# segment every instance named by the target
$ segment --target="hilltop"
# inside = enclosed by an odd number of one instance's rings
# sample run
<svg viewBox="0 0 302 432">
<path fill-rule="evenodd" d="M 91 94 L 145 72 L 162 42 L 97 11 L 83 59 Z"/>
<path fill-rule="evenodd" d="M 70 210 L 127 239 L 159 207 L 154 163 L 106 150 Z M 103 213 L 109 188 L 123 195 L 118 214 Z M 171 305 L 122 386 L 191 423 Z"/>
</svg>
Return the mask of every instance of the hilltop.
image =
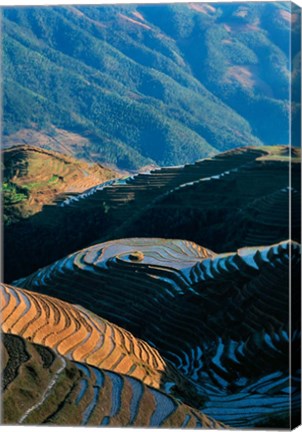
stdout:
<svg viewBox="0 0 302 432">
<path fill-rule="evenodd" d="M 181 398 L 189 396 L 190 392 L 186 391 L 187 380 L 170 364 L 163 359 L 158 351 L 142 340 L 136 338 L 125 329 L 117 326 L 81 307 L 69 303 L 74 299 L 72 292 L 68 304 L 56 298 L 34 293 L 29 291 L 6 285 L 0 285 L 2 332 L 20 336 L 32 342 L 44 345 L 54 350 L 59 354 L 75 361 L 83 362 L 87 364 L 130 376 L 138 379 L 151 387 L 165 391 L 167 387 L 170 393 L 174 394 Z M 16 307 L 14 298 L 18 298 L 19 302 Z M 189 400 L 191 405 L 195 401 Z M 191 392 L 191 397 L 195 393 Z"/>
<path fill-rule="evenodd" d="M 132 332 L 153 347 L 189 381 L 182 387 L 181 382 L 176 386 L 186 402 L 192 404 L 192 400 L 184 398 L 182 389 L 190 390 L 196 407 L 217 420 L 234 427 L 257 427 L 278 424 L 288 428 L 290 411 L 294 419 L 299 417 L 299 362 L 293 361 L 290 373 L 288 363 L 289 341 L 295 357 L 299 352 L 299 315 L 300 293 L 295 291 L 290 326 L 289 321 L 289 270 L 294 284 L 298 284 L 300 276 L 300 247 L 298 243 L 288 241 L 266 246 L 242 248 L 234 252 L 219 254 L 188 241 L 147 238 L 130 238 L 100 244 L 77 252 L 15 283 L 24 294 L 32 297 L 47 293 L 69 302 L 75 299 L 83 306 Z M 288 387 L 289 373 L 294 383 L 291 392 L 291 406 Z M 19 317 L 17 313 L 14 318 L 8 318 L 10 324 Z M 30 290 L 39 294 L 30 293 L 22 289 Z M 22 302 L 18 309 L 22 311 Z M 192 395 L 195 390 L 198 397 Z"/>
<path fill-rule="evenodd" d="M 292 2 L 267 3 L 140 5 L 3 8 L 4 146 L 34 143 L 64 152 L 92 161 L 111 163 L 128 170 L 154 164 L 162 166 L 188 163 L 234 147 L 277 143 L 289 144 L 289 39 L 292 34 L 293 66 L 298 68 L 297 53 L 298 21 Z M 293 79 L 293 90 L 299 90 L 299 81 Z M 293 114 L 299 118 L 299 106 L 295 104 Z"/>
<path fill-rule="evenodd" d="M 78 194 L 64 194 L 53 203 L 44 206 L 42 211 L 25 220 L 5 227 L 5 281 L 10 282 L 90 244 L 128 237 L 153 237 L 176 238 L 193 241 L 218 252 L 225 252 L 249 245 L 253 246 L 273 243 L 288 239 L 288 228 L 289 224 L 288 203 L 292 195 L 292 240 L 300 241 L 299 223 L 300 206 L 300 153 L 299 149 L 282 146 L 270 147 L 246 147 L 222 153 L 212 158 L 207 158 L 192 164 L 155 169 L 147 172 L 103 183 Z M 289 189 L 289 177 L 290 161 L 291 165 L 291 189 Z"/>
<path fill-rule="evenodd" d="M 27 145 L 11 147 L 3 151 L 3 183 L 4 215 L 4 223 L 8 225 L 29 217 L 42 210 L 44 205 L 54 202 L 57 197 L 63 193 L 79 193 L 102 182 L 116 177 L 120 175 L 118 172 L 99 164 L 93 164 L 78 160 L 66 155 L 37 147 Z"/>
<path fill-rule="evenodd" d="M 300 290 L 290 291 L 289 283 L 299 286 L 301 266 L 300 230 L 301 152 L 296 147 L 278 146 L 246 146 L 183 165 L 158 168 L 152 164 L 146 167 L 147 171 L 103 181 L 93 186 L 85 169 L 96 167 L 46 150 L 7 150 L 6 172 L 11 180 L 33 185 L 29 173 L 34 171 L 37 185 L 35 193 L 51 188 L 42 168 L 45 164 L 69 183 L 85 189 L 78 192 L 63 189 L 34 214 L 4 227 L 4 257 L 5 279 L 12 284 L 0 286 L 3 341 L 5 423 L 54 424 L 195 427 L 288 427 L 299 422 L 300 398 Z M 290 365 L 288 355 L 290 347 L 293 353 Z"/>
<path fill-rule="evenodd" d="M 289 235 L 296 241 L 300 241 L 301 175 L 301 149 L 281 146 L 272 146 L 259 149 L 234 150 L 205 161 L 200 162 L 201 177 L 195 181 L 184 182 L 178 187 L 172 188 L 139 210 L 116 229 L 112 237 L 116 238 L 137 236 L 144 237 L 177 237 L 195 241 L 217 251 L 222 252 L 244 246 L 251 246 L 267 244 L 287 239 Z M 291 210 L 291 235 L 289 231 L 289 205 L 290 199 L 292 203 Z M 212 165 L 216 163 L 219 168 L 219 173 L 214 171 Z M 261 155 L 252 159 L 258 152 L 263 151 Z M 289 187 L 289 175 L 291 180 Z"/>
<path fill-rule="evenodd" d="M 291 2 L 240 2 L 37 6 L 1 7 L 3 98 L 2 141 L 3 151 L 3 280 L 0 284 L 2 410 L 0 423 L 24 425 L 220 429 L 292 429 L 301 422 L 301 157 L 301 10 Z"/>
</svg>

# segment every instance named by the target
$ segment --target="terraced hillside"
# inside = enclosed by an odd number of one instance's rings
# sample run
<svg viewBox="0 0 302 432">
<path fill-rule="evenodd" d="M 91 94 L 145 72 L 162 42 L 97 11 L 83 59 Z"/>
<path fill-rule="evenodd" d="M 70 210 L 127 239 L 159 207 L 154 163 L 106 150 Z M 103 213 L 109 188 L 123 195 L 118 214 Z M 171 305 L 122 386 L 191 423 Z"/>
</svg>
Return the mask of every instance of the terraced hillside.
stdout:
<svg viewBox="0 0 302 432">
<path fill-rule="evenodd" d="M 57 353 L 71 359 L 138 378 L 143 382 L 155 388 L 162 388 L 169 387 L 182 388 L 185 381 L 177 371 L 164 360 L 156 350 L 143 341 L 135 338 L 131 333 L 107 321 L 102 319 L 86 310 L 44 295 L 37 294 L 13 287 L 1 285 L 1 308 L 2 328 L 4 332 L 20 336 L 30 341 L 53 348 Z"/>
<path fill-rule="evenodd" d="M 300 186 L 300 167 L 299 150 L 282 146 L 277 147 L 243 148 L 220 154 L 212 158 L 202 160 L 190 165 L 157 169 L 125 179 L 101 184 L 80 194 L 66 194 L 53 205 L 45 205 L 42 212 L 21 223 L 5 229 L 5 281 L 10 282 L 92 243 L 127 237 L 149 237 L 180 238 L 194 241 L 214 250 L 223 252 L 247 245 L 268 244 L 288 239 L 288 216 L 286 208 L 290 192 L 299 196 Z M 299 240 L 299 220 L 300 208 L 296 205 L 295 212 L 296 216 L 293 220 L 293 239 Z M 292 160 L 292 191 L 285 190 L 289 185 L 289 164 Z M 274 217 L 272 228 L 268 228 L 268 216 L 272 210 Z M 257 231 L 253 243 L 253 231 Z M 22 248 L 24 253 L 20 255 L 18 251 Z M 19 258 L 15 260 L 17 253 Z"/>
<path fill-rule="evenodd" d="M 110 408 L 100 416 L 100 406 L 108 404 L 98 397 L 103 387 L 93 380 L 93 401 L 80 410 L 74 421 L 94 424 L 129 425 L 135 421 L 129 401 L 130 387 L 136 391 L 147 385 L 143 394 L 152 394 L 155 399 L 148 399 L 153 412 L 143 410 L 149 417 L 139 421 L 174 425 L 216 424 L 205 418 L 201 421 L 187 412 L 182 419 L 173 398 L 192 407 L 222 423 L 235 427 L 288 427 L 299 422 L 301 376 L 299 360 L 301 291 L 295 290 L 289 295 L 289 281 L 298 286 L 300 279 L 300 245 L 287 238 L 300 239 L 300 153 L 298 149 L 278 146 L 267 148 L 242 148 L 184 166 L 156 169 L 127 178 L 119 178 L 103 182 L 80 193 L 63 193 L 34 216 L 5 228 L 5 257 L 11 279 L 24 276 L 33 269 L 38 271 L 2 287 L 3 331 L 53 349 L 57 355 L 82 364 L 81 371 L 91 377 L 100 373 L 105 383 L 108 372 Z M 36 408 L 25 417 L 28 421 L 68 423 L 68 415 L 62 411 L 63 403 L 46 417 L 36 417 Z M 118 412 L 117 396 L 123 404 L 121 381 L 129 383 L 125 387 L 127 404 Z M 291 197 L 292 231 L 289 232 L 289 201 Z M 73 397 L 76 386 L 73 382 L 67 397 Z M 82 394 L 91 387 L 89 383 L 80 385 Z M 102 370 L 98 373 L 86 371 L 96 367 Z M 292 359 L 288 356 L 290 345 L 293 351 Z M 77 245 L 87 246 L 75 252 Z M 156 411 L 163 405 L 166 411 Z"/>
<path fill-rule="evenodd" d="M 8 6 L 2 9 L 3 87 L 3 173 L 2 192 L 4 208 L 3 264 L 4 276 L 0 284 L 2 410 L 0 424 L 25 425 L 216 429 L 235 428 L 292 430 L 301 423 L 301 92 L 301 9 L 291 2 L 238 2 L 226 3 L 68 5 L 39 7 Z"/>
<path fill-rule="evenodd" d="M 47 293 L 67 301 L 77 301 L 82 305 L 127 329 L 153 346 L 185 376 L 189 379 L 199 395 L 204 397 L 203 411 L 218 420 L 235 427 L 252 426 L 289 425 L 289 400 L 291 396 L 293 415 L 297 417 L 299 410 L 299 365 L 290 368 L 288 354 L 290 340 L 295 353 L 299 351 L 299 313 L 294 313 L 294 308 L 300 305 L 299 292 L 293 310 L 293 323 L 289 324 L 289 268 L 293 283 L 299 283 L 300 261 L 300 247 L 297 243 L 288 241 L 265 247 L 243 248 L 234 253 L 217 254 L 193 243 L 179 240 L 149 239 L 138 239 L 134 238 L 99 244 L 71 255 L 28 277 L 15 282 L 17 286 L 39 292 Z"/>
<path fill-rule="evenodd" d="M 234 158 L 234 152 L 225 153 L 220 160 L 223 164 L 218 175 L 211 173 L 207 176 L 206 169 L 202 171 L 203 175 L 194 182 L 183 183 L 157 198 L 137 212 L 135 216 L 131 217 L 113 233 L 114 238 L 118 238 L 138 236 L 143 237 L 159 237 L 182 238 L 194 241 L 221 252 L 244 246 L 265 245 L 284 240 L 289 237 L 300 242 L 301 186 L 300 180 L 301 174 L 301 152 L 297 149 L 278 146 L 270 149 L 263 155 L 250 160 L 242 160 L 239 166 L 230 168 L 226 162 L 227 157 Z M 293 203 L 291 217 L 291 233 L 289 234 L 289 200 Z M 289 163 L 291 163 L 291 182 L 289 187 Z"/>
<path fill-rule="evenodd" d="M 210 418 L 169 396 L 145 385 L 139 380 L 107 370 L 103 370 L 70 360 L 58 354 L 45 346 L 34 344 L 18 336 L 7 334 L 3 334 L 1 348 L 3 420 L 3 424 L 18 424 L 67 425 L 158 427 L 219 428 L 224 426 Z"/>
<path fill-rule="evenodd" d="M 121 175 L 112 169 L 107 168 L 98 164 L 83 162 L 62 154 L 47 150 L 43 150 L 33 146 L 23 145 L 24 146 L 13 147 L 3 151 L 3 186 L 4 208 L 4 223 L 9 224 L 18 222 L 21 219 L 26 218 L 40 211 L 45 204 L 49 204 L 53 202 L 57 196 L 63 193 L 78 193 L 107 180 L 114 178 Z"/>
</svg>

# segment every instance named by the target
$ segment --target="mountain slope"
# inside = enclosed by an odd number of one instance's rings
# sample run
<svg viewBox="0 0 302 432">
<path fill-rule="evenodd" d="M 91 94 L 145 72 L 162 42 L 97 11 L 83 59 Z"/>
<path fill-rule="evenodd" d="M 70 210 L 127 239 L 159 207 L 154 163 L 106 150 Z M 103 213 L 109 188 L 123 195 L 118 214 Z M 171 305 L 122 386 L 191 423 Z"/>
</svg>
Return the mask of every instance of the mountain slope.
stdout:
<svg viewBox="0 0 302 432">
<path fill-rule="evenodd" d="M 90 164 L 83 161 L 79 161 L 63 154 L 41 149 L 31 146 L 17 146 L 3 151 L 3 187 L 4 209 L 4 224 L 15 223 L 22 219 L 30 216 L 42 210 L 43 205 L 52 203 L 60 194 L 67 193 L 78 193 L 107 180 L 120 176 L 118 172 L 102 166 L 98 164 Z"/>
<path fill-rule="evenodd" d="M 290 195 L 299 198 L 301 165 L 299 149 L 283 146 L 254 148 L 247 147 L 230 151 L 188 165 L 156 169 L 124 179 L 117 179 L 113 182 L 101 184 L 80 194 L 65 195 L 53 205 L 44 206 L 43 211 L 24 221 L 5 228 L 5 280 L 8 282 L 29 274 L 41 267 L 93 243 L 128 237 L 153 237 L 178 238 L 194 241 L 218 252 L 230 251 L 247 245 L 260 245 L 273 243 L 288 239 L 288 204 Z M 299 221 L 300 209 L 297 198 L 293 203 L 292 237 L 299 242 Z M 288 190 L 291 160 L 291 190 Z"/>
<path fill-rule="evenodd" d="M 4 415 L 2 420 L 4 424 L 21 424 L 28 425 L 32 424 L 78 426 L 102 426 L 171 427 L 192 427 L 219 428 L 224 426 L 210 418 L 163 393 L 148 387 L 136 379 L 106 370 L 102 370 L 77 362 L 72 361 L 56 353 L 45 346 L 34 344 L 20 337 L 8 334 L 4 334 L 2 338 L 1 361 L 3 385 L 2 398 Z"/>
<path fill-rule="evenodd" d="M 129 332 L 110 323 L 82 308 L 63 302 L 58 299 L 33 293 L 10 286 L 0 285 L 2 326 L 4 332 L 20 336 L 28 340 L 54 349 L 57 353 L 70 359 L 135 377 L 155 388 L 164 388 L 168 381 L 170 385 L 181 388 L 185 380 L 168 364 L 164 360 L 156 350 L 143 341 L 135 338 Z M 74 299 L 71 292 L 70 300 Z"/>
<path fill-rule="evenodd" d="M 191 386 L 204 400 L 202 410 L 222 422 L 237 427 L 244 426 L 268 426 L 277 423 L 288 427 L 291 396 L 293 416 L 298 416 L 299 404 L 299 364 L 291 366 L 292 380 L 298 384 L 289 389 L 289 365 L 288 354 L 290 341 L 295 356 L 299 351 L 299 315 L 296 308 L 300 301 L 298 293 L 289 324 L 289 270 L 293 284 L 300 282 L 300 245 L 289 241 L 264 247 L 243 248 L 234 253 L 216 254 L 193 243 L 178 240 L 150 239 L 135 239 L 119 240 L 97 245 L 71 255 L 37 272 L 30 277 L 14 282 L 17 286 L 39 292 L 46 292 L 70 302 L 75 295 L 81 304 L 126 328 L 158 349 L 162 356 L 170 361 L 191 382 Z"/>
<path fill-rule="evenodd" d="M 168 165 L 189 162 L 229 148 L 266 143 L 288 144 L 289 53 L 287 49 L 290 32 L 289 22 L 291 2 L 263 4 L 193 4 L 177 5 L 78 6 L 39 8 L 5 8 L 3 30 L 4 70 L 4 141 L 6 145 L 19 142 L 19 135 L 28 136 L 34 130 L 46 137 L 66 131 L 78 134 L 81 140 L 88 139 L 90 144 L 84 148 L 72 148 L 71 152 L 77 156 L 113 163 L 127 169 L 153 163 Z M 295 36 L 298 20 L 294 20 L 293 32 Z M 56 150 L 60 147 L 52 142 L 51 147 Z"/>
<path fill-rule="evenodd" d="M 219 175 L 210 172 L 194 182 L 188 182 L 172 189 L 151 202 L 122 224 L 109 238 L 116 238 L 137 236 L 148 237 L 177 237 L 195 241 L 220 252 L 244 246 L 251 246 L 267 244 L 287 239 L 290 235 L 296 241 L 300 240 L 301 185 L 300 181 L 301 171 L 301 153 L 299 149 L 280 146 L 262 147 L 268 153 L 252 160 L 242 160 L 241 164 L 232 168 L 226 163 L 229 156 L 232 161 L 236 154 L 234 151 L 220 155 L 221 169 Z M 291 214 L 291 232 L 289 235 L 289 205 L 292 201 Z M 206 174 L 206 160 L 203 167 Z M 250 150 L 246 150 L 246 157 Z M 289 184 L 289 175 L 291 179 Z"/>
</svg>

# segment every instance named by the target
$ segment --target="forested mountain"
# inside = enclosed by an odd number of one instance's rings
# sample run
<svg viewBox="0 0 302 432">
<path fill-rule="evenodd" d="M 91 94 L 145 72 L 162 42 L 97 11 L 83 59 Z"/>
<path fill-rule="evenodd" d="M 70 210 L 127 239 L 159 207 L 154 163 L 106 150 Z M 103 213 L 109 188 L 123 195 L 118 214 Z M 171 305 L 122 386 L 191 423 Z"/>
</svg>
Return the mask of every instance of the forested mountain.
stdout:
<svg viewBox="0 0 302 432">
<path fill-rule="evenodd" d="M 208 4 L 204 3 L 152 5 L 77 6 L 4 8 L 3 15 L 4 145 L 31 143 L 33 134 L 40 134 L 39 144 L 47 148 L 61 151 L 62 136 L 71 154 L 91 160 L 116 164 L 121 168 L 134 169 L 153 162 L 159 165 L 183 164 L 228 149 L 245 145 L 288 144 L 289 85 L 290 79 L 289 42 L 292 15 L 294 67 L 298 66 L 297 46 L 295 38 L 298 20 L 291 13 L 292 4 L 288 2 L 272 3 L 258 3 Z"/>
</svg>

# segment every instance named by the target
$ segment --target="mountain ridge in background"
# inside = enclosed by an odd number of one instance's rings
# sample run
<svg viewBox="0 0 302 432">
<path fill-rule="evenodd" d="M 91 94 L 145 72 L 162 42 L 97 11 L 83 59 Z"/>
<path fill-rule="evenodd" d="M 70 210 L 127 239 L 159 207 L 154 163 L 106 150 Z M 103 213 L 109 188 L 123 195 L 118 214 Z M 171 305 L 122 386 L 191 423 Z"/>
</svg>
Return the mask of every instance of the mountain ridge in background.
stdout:
<svg viewBox="0 0 302 432">
<path fill-rule="evenodd" d="M 4 424 L 31 424 L 200 428 L 293 428 L 301 421 L 301 289 L 301 150 L 299 141 L 300 10 L 291 2 L 236 2 L 137 5 L 32 7 L 8 7 L 3 9 L 4 119 L 3 125 L 4 281 L 0 286 L 2 326 L 1 367 Z"/>
<path fill-rule="evenodd" d="M 289 82 L 289 59 L 288 44 L 290 36 L 291 2 L 274 3 L 192 4 L 173 5 L 79 6 L 39 8 L 5 8 L 3 15 L 4 87 L 4 145 L 30 143 L 32 135 L 38 131 L 44 138 L 39 140 L 50 149 L 62 151 L 60 142 L 67 139 L 69 152 L 75 156 L 95 161 L 111 163 L 125 169 L 135 169 L 148 164 L 171 165 L 191 162 L 224 150 L 245 145 L 288 144 Z M 293 22 L 292 31 L 295 39 L 297 23 Z M 49 141 L 48 136 L 55 136 L 57 143 Z M 84 140 L 88 145 L 77 145 Z M 296 79 L 292 85 L 299 86 Z"/>
</svg>

